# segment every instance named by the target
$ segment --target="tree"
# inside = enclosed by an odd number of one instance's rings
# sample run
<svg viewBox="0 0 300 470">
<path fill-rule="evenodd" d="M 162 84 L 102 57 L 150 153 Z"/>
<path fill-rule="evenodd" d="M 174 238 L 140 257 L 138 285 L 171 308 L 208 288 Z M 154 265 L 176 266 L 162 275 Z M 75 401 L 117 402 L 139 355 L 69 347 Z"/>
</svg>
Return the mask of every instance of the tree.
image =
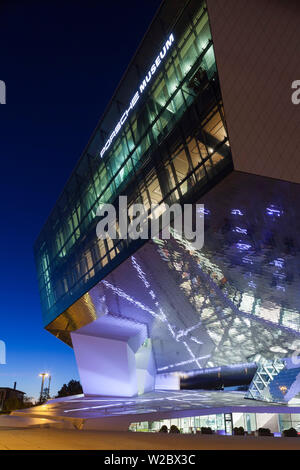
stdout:
<svg viewBox="0 0 300 470">
<path fill-rule="evenodd" d="M 26 395 L 24 395 L 23 402 L 23 408 L 29 408 L 34 406 L 34 399 L 33 397 L 29 397 Z"/>
<path fill-rule="evenodd" d="M 43 391 L 43 392 L 39 400 L 39 404 L 43 404 L 44 403 L 49 399 L 50 399 L 49 390 L 49 388 L 45 388 Z"/>
<path fill-rule="evenodd" d="M 70 380 L 68 384 L 64 384 L 62 387 L 58 392 L 58 393 L 56 397 L 57 398 L 74 395 L 81 394 L 83 393 L 83 390 L 81 385 L 79 381 L 74 380 Z"/>
</svg>

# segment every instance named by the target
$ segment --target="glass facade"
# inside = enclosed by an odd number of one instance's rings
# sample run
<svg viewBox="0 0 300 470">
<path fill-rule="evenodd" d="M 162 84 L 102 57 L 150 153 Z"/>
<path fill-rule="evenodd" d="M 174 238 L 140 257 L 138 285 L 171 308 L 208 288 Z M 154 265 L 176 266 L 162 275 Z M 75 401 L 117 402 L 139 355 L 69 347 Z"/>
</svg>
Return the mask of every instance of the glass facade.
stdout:
<svg viewBox="0 0 300 470">
<path fill-rule="evenodd" d="M 35 255 L 45 327 L 137 249 L 139 243 L 126 240 L 99 240 L 96 235 L 97 209 L 103 203 L 117 203 L 118 195 L 127 195 L 129 208 L 134 202 L 142 203 L 150 210 L 150 204 L 158 204 L 160 213 L 164 212 L 164 203 L 193 201 L 210 188 L 233 168 L 226 128 L 207 11 L 205 3 L 194 0 L 184 2 L 176 9 L 169 1 L 163 4 L 94 133 L 35 244 Z M 145 90 L 102 158 L 99 153 L 127 108 L 123 103 L 128 103 L 160 51 L 164 51 L 164 44 L 171 33 L 174 41 Z"/>
<path fill-rule="evenodd" d="M 155 421 L 136 422 L 130 424 L 129 429 L 134 432 L 158 432 L 162 426 L 167 426 L 168 430 L 174 425 L 179 429 L 181 433 L 195 433 L 200 431 L 201 427 L 210 427 L 216 433 L 221 434 L 225 434 L 225 414 L 213 414 L 211 415 L 186 417 L 182 418 L 166 419 Z M 260 427 L 269 427 L 272 419 L 271 430 L 277 436 L 284 431 L 293 427 L 298 433 L 300 430 L 300 419 L 298 414 L 276 414 L 270 415 L 258 413 L 232 413 L 232 421 L 233 427 L 243 427 L 248 434 L 253 434 Z"/>
<path fill-rule="evenodd" d="M 233 413 L 230 417 L 231 426 L 228 427 L 228 414 L 217 414 L 194 416 L 181 418 L 165 419 L 154 421 L 135 422 L 130 424 L 129 429 L 134 432 L 158 432 L 162 426 L 167 426 L 169 431 L 172 425 L 174 425 L 179 429 L 181 433 L 195 433 L 200 432 L 201 427 L 207 428 L 209 427 L 217 434 L 232 434 L 235 427 L 243 427 L 248 434 L 253 434 L 260 427 L 260 423 L 264 424 L 264 423 L 268 424 L 268 419 L 265 414 L 255 413 Z M 272 432 L 282 431 L 291 427 L 291 423 L 299 427 L 299 419 L 297 415 L 283 414 L 272 415 L 275 419 L 275 429 L 274 427 L 274 422 Z"/>
<path fill-rule="evenodd" d="M 118 318 L 147 325 L 158 373 L 196 370 L 196 369 L 274 360 L 291 356 L 299 340 L 299 265 L 300 255 L 299 240 L 300 226 L 296 228 L 293 201 L 299 198 L 299 186 L 250 175 L 233 172 L 198 200 L 205 207 L 205 244 L 201 250 L 193 249 L 186 240 L 171 236 L 169 240 L 152 239 L 148 241 L 68 308 L 46 328 L 57 336 L 71 345 L 71 333 L 102 316 Z M 282 215 L 278 216 L 269 215 L 270 201 L 281 209 Z M 294 227 L 293 240 L 289 234 L 290 226 Z M 293 313 L 293 322 L 287 322 Z M 263 188 L 258 192 L 257 187 Z"/>
<path fill-rule="evenodd" d="M 162 426 L 167 426 L 168 430 L 172 426 L 176 426 L 180 431 L 182 433 L 195 433 L 201 429 L 201 427 L 210 427 L 214 432 L 223 431 L 225 434 L 225 422 L 223 414 L 213 414 L 215 415 L 197 416 L 179 418 L 167 419 L 155 421 L 151 421 L 131 423 L 129 430 L 136 432 L 158 432 Z"/>
<path fill-rule="evenodd" d="M 280 432 L 284 432 L 283 431 L 291 428 L 292 426 L 299 434 L 300 430 L 300 415 L 298 414 L 290 414 L 286 413 L 284 414 L 280 414 L 278 415 L 279 421 L 279 428 Z"/>
</svg>

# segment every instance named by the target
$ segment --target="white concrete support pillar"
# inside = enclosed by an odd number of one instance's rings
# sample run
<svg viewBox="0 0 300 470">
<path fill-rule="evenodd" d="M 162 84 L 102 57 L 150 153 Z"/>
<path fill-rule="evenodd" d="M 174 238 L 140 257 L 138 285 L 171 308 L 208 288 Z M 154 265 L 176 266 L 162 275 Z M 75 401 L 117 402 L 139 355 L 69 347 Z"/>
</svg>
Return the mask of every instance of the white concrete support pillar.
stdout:
<svg viewBox="0 0 300 470">
<path fill-rule="evenodd" d="M 152 351 L 151 342 L 147 337 L 147 329 L 144 325 L 113 317 L 109 315 L 105 315 L 92 323 L 72 333 L 71 336 L 83 391 L 85 395 L 97 395 L 129 397 L 154 389 L 156 370 Z"/>
</svg>

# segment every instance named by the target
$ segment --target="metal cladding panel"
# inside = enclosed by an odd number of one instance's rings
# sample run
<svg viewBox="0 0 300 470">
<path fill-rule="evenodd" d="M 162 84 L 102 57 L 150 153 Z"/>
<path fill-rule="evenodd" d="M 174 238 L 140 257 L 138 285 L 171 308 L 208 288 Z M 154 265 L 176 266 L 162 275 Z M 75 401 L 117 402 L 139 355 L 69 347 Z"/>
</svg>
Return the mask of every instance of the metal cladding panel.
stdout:
<svg viewBox="0 0 300 470">
<path fill-rule="evenodd" d="M 300 144 L 299 120 L 300 106 L 292 103 L 292 82 L 300 78 L 299 46 L 300 42 L 299 20 L 300 16 L 300 4 L 298 0 L 281 1 L 277 0 L 208 0 L 207 3 L 226 118 L 235 169 L 259 175 L 300 183 L 300 160 L 299 156 Z"/>
<path fill-rule="evenodd" d="M 102 204 L 111 203 L 117 208 L 119 195 L 128 196 L 128 206 L 135 202 L 143 202 L 147 208 L 152 204 L 162 205 L 171 200 L 182 203 L 195 198 L 210 188 L 233 168 L 226 128 L 206 5 L 204 1 L 194 0 L 168 0 L 163 3 L 132 60 L 104 114 L 35 243 L 35 256 L 44 325 L 48 325 L 69 309 L 76 301 L 84 296 L 81 307 L 71 326 L 73 330 L 84 325 L 87 311 L 90 321 L 95 313 L 89 309 L 90 300 L 87 292 L 142 245 L 139 241 L 99 240 L 96 229 L 100 220 L 97 210 Z M 67 337 L 62 338 L 70 344 Z"/>
<path fill-rule="evenodd" d="M 187 241 L 173 236 L 168 240 L 152 239 L 90 290 L 86 308 L 103 322 L 112 316 L 139 328 L 143 325 L 151 341 L 155 361 L 158 373 L 190 371 L 210 367 L 214 367 L 287 357 L 299 348 L 300 334 L 299 262 L 300 257 L 298 208 L 292 203 L 299 198 L 300 186 L 283 181 L 237 172 L 233 172 L 198 201 L 204 203 L 205 229 L 205 242 L 202 250 L 193 249 Z M 78 310 L 76 303 L 68 311 L 68 334 L 77 329 L 75 320 Z M 55 332 L 59 334 L 60 326 L 56 325 Z"/>
</svg>

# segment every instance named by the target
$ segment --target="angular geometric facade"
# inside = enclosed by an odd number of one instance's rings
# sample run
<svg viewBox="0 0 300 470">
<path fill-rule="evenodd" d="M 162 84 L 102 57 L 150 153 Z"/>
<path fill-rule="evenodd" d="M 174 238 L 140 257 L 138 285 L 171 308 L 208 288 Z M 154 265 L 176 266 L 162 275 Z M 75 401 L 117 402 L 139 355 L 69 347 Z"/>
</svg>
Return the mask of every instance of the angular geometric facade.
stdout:
<svg viewBox="0 0 300 470">
<path fill-rule="evenodd" d="M 44 325 L 48 325 L 106 275 L 137 249 L 137 244 L 122 240 L 97 240 L 96 226 L 100 219 L 95 215 L 100 204 L 110 203 L 118 205 L 118 195 L 127 195 L 129 207 L 134 203 L 143 203 L 147 209 L 152 204 L 159 204 L 159 210 L 163 212 L 165 203 L 190 201 L 211 187 L 232 169 L 232 161 L 225 124 L 224 114 L 206 6 L 204 2 L 179 0 L 163 2 L 159 12 L 132 61 L 109 106 L 41 232 L 35 244 L 35 255 L 41 299 Z M 102 157 L 101 153 L 121 119 L 123 124 Z M 137 89 L 140 95 L 136 105 L 132 105 Z M 157 60 L 158 64 L 153 75 L 151 71 Z"/>
<path fill-rule="evenodd" d="M 71 334 L 74 349 L 84 393 L 88 395 L 120 395 L 120 388 L 122 396 L 130 396 L 149 391 L 154 389 L 155 375 L 155 368 L 151 345 L 151 342 L 147 341 L 147 332 L 144 324 L 109 315 L 105 316 Z"/>
<path fill-rule="evenodd" d="M 288 158 L 290 168 L 284 173 L 281 145 L 277 149 L 272 139 L 272 156 L 276 162 L 278 179 L 268 178 L 270 153 L 262 151 L 259 128 L 250 133 L 241 104 L 241 90 L 232 85 L 229 79 L 230 64 L 234 57 L 235 32 L 224 27 L 233 52 L 227 50 L 228 58 L 222 55 L 222 26 L 216 13 L 224 1 L 207 2 L 192 0 L 164 0 L 81 158 L 35 244 L 35 254 L 45 329 L 74 348 L 84 392 L 89 395 L 119 395 L 130 396 L 150 390 L 163 381 L 163 375 L 228 365 L 271 361 L 290 356 L 300 345 L 300 297 L 298 291 L 300 272 L 300 222 L 298 206 L 295 202 L 300 199 L 300 185 L 286 181 L 292 172 L 297 180 L 297 173 L 292 171 L 292 158 Z M 204 248 L 198 250 L 170 227 L 170 239 L 164 241 L 158 237 L 151 240 L 98 239 L 96 232 L 98 207 L 109 202 L 118 210 L 120 195 L 128 197 L 128 209 L 135 203 L 142 203 L 150 213 L 152 203 L 157 205 L 159 214 L 163 214 L 167 204 L 194 203 L 194 220 L 204 219 Z M 274 115 L 270 102 L 266 101 L 261 115 Z M 266 2 L 262 0 L 250 14 L 259 16 Z M 233 18 L 240 9 L 236 0 L 230 0 Z M 245 96 L 245 106 L 250 117 L 251 100 Z M 270 137 L 263 135 L 264 122 L 262 117 L 262 132 L 266 148 Z M 251 58 L 262 53 L 258 48 L 251 51 Z M 284 9 L 283 20 L 289 22 L 289 12 Z M 251 61 L 251 72 L 261 74 Z M 243 118 L 243 129 L 239 128 L 239 112 Z M 288 131 L 288 149 L 292 148 L 291 135 Z M 228 105 L 224 104 L 222 95 L 223 87 Z M 205 206 L 196 212 L 196 203 Z M 256 149 L 252 162 L 251 146 Z M 233 137 L 230 145 L 227 128 Z M 260 176 L 255 169 L 264 168 Z M 175 374 L 169 378 L 177 383 Z"/>
<path fill-rule="evenodd" d="M 276 403 L 288 403 L 300 393 L 300 369 L 299 364 L 295 365 L 291 360 L 282 359 L 282 360 L 277 359 L 274 361 L 268 361 L 261 363 L 252 381 L 245 398 Z"/>
</svg>

